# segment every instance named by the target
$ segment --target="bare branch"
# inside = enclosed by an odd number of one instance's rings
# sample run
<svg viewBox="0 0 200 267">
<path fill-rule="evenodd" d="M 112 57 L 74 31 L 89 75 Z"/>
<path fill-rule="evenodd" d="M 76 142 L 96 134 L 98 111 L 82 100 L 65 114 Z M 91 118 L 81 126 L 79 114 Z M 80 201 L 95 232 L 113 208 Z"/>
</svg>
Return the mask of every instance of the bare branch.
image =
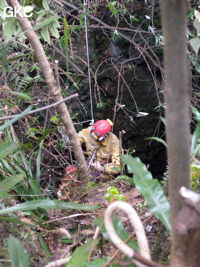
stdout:
<svg viewBox="0 0 200 267">
<path fill-rule="evenodd" d="M 77 92 L 76 94 L 74 94 L 70 96 L 58 101 L 46 106 L 33 110 L 26 114 L 25 116 L 39 112 L 40 112 L 47 109 L 54 107 L 61 103 L 72 99 L 73 98 L 77 97 L 78 96 Z M 12 115 L 1 117 L 0 116 L 0 121 L 2 121 L 14 118 L 18 116 L 20 114 L 14 114 L 16 115 Z"/>
</svg>

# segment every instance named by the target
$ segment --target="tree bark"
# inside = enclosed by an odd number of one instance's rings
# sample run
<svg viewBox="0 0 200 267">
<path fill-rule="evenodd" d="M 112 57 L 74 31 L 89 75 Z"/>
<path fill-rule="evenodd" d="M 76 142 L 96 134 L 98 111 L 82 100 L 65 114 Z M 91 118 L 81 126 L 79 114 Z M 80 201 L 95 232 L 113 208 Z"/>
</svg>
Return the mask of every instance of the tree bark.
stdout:
<svg viewBox="0 0 200 267">
<path fill-rule="evenodd" d="M 165 37 L 164 58 L 165 84 L 166 119 L 166 132 L 168 147 L 169 181 L 169 193 L 171 206 L 172 228 L 172 249 L 171 258 L 173 267 L 197 266 L 198 259 L 198 255 L 194 249 L 193 242 L 198 243 L 195 241 L 199 240 L 199 229 L 198 222 L 192 233 L 186 231 L 185 233 L 179 231 L 177 225 L 177 216 L 181 218 L 182 210 L 185 209 L 183 200 L 179 194 L 181 186 L 189 187 L 190 171 L 189 167 L 190 159 L 190 143 L 189 138 L 190 134 L 189 119 L 189 101 L 187 57 L 186 21 L 187 0 L 161 0 L 161 12 L 163 32 Z"/>
<path fill-rule="evenodd" d="M 63 99 L 61 94 L 61 90 L 59 85 L 56 81 L 52 70 L 49 62 L 45 54 L 44 50 L 40 41 L 33 29 L 27 17 L 18 15 L 17 18 L 18 22 L 22 29 L 25 35 L 29 41 L 40 65 L 46 82 L 48 88 L 55 102 L 61 101 Z M 64 102 L 57 105 L 57 110 L 63 123 L 73 148 L 74 154 L 79 166 L 80 170 L 80 175 L 81 179 L 86 178 L 87 174 L 87 166 L 82 149 L 78 140 L 76 131 L 74 127 L 69 113 L 67 107 Z M 17 0 L 7 0 L 8 5 L 19 10 L 21 6 Z"/>
</svg>

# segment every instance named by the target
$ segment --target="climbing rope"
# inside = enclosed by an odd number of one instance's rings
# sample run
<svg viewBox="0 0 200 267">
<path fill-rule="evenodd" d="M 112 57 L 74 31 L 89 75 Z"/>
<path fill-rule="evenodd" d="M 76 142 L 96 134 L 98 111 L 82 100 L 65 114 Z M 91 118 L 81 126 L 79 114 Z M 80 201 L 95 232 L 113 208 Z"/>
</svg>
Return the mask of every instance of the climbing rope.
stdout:
<svg viewBox="0 0 200 267">
<path fill-rule="evenodd" d="M 87 59 L 88 71 L 88 79 L 90 95 L 90 99 L 91 115 L 91 120 L 90 125 L 93 125 L 94 123 L 93 107 L 92 92 L 91 80 L 90 65 L 89 51 L 88 38 L 88 34 L 87 17 L 86 12 L 87 4 L 87 0 L 84 0 L 84 15 L 85 13 L 84 17 L 85 33 L 86 50 Z"/>
<path fill-rule="evenodd" d="M 104 219 L 105 227 L 110 238 L 117 248 L 122 251 L 125 255 L 131 258 L 135 255 L 135 251 L 123 242 L 118 236 L 113 226 L 112 219 L 112 215 L 114 211 L 118 209 L 122 210 L 126 213 L 132 224 L 135 230 L 135 233 L 137 237 L 138 243 L 140 248 L 140 252 L 143 257 L 150 260 L 150 254 L 149 247 L 144 228 L 140 219 L 137 213 L 133 207 L 129 204 L 125 202 L 120 201 L 116 201 L 111 204 L 108 207 L 105 212 Z M 135 260 L 135 264 L 139 267 L 143 267 L 146 266 L 142 264 L 136 261 Z"/>
</svg>

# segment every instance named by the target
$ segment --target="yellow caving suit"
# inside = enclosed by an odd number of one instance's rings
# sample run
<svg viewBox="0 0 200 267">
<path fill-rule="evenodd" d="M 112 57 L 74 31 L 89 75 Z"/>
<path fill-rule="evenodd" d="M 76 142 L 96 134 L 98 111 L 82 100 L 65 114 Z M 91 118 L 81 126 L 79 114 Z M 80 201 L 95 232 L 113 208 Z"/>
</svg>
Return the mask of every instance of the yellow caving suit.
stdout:
<svg viewBox="0 0 200 267">
<path fill-rule="evenodd" d="M 96 141 L 90 136 L 90 132 L 92 128 L 92 126 L 82 130 L 78 133 L 78 137 L 81 144 L 81 145 L 85 144 L 88 156 L 92 156 L 94 149 L 97 149 L 97 157 L 96 159 L 101 163 L 104 168 L 104 178 L 118 174 L 120 171 L 120 147 L 118 138 L 112 133 L 109 134 L 104 140 L 100 142 Z"/>
</svg>

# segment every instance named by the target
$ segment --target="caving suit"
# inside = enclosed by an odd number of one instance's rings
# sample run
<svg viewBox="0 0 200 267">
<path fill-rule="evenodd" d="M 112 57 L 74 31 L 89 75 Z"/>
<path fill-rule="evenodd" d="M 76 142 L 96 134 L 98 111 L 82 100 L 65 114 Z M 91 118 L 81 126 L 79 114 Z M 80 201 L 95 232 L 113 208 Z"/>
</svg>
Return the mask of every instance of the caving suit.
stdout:
<svg viewBox="0 0 200 267">
<path fill-rule="evenodd" d="M 96 151 L 96 160 L 98 160 L 104 168 L 104 172 L 103 174 L 104 178 L 107 178 L 114 175 L 118 174 L 120 171 L 120 147 L 118 138 L 111 132 L 104 140 L 100 142 L 96 141 L 90 136 L 90 131 L 91 133 L 92 126 L 82 130 L 78 133 L 78 137 L 81 144 L 81 145 L 85 144 L 86 150 L 88 157 L 92 156 L 95 149 Z"/>
</svg>

